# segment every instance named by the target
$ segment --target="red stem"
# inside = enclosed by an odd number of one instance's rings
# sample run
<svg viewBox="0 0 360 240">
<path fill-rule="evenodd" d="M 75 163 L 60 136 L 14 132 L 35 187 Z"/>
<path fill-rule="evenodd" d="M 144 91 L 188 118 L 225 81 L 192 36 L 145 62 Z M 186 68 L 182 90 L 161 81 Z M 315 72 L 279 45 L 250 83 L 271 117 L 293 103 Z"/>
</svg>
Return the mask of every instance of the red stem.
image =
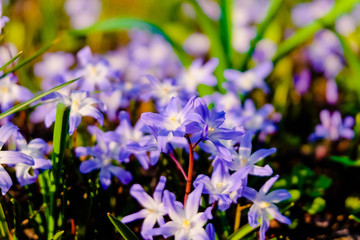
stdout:
<svg viewBox="0 0 360 240">
<path fill-rule="evenodd" d="M 189 155 L 189 159 L 188 174 L 186 184 L 185 194 L 184 199 L 184 206 L 185 206 L 187 198 L 191 191 L 191 187 L 193 171 L 194 160 L 193 153 L 193 149 L 190 138 L 186 134 L 186 139 L 187 137 L 190 152 Z"/>
<path fill-rule="evenodd" d="M 169 153 L 169 155 L 176 165 L 177 167 L 181 172 L 184 177 L 184 178 L 187 182 L 187 177 L 184 170 L 179 162 L 172 153 Z"/>
</svg>

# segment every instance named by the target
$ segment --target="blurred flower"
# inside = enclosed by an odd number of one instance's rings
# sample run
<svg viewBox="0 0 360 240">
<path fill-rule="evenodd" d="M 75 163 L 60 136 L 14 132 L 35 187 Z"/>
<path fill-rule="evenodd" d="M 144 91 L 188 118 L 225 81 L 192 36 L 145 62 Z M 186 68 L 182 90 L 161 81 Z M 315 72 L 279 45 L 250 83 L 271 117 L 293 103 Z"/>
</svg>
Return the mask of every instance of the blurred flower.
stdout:
<svg viewBox="0 0 360 240">
<path fill-rule="evenodd" d="M 354 136 L 354 132 L 351 128 L 353 127 L 354 123 L 354 118 L 350 116 L 346 117 L 343 122 L 341 116 L 340 112 L 336 111 L 331 114 L 328 110 L 325 109 L 320 112 L 320 116 L 321 124 L 318 124 L 315 129 L 315 132 L 310 135 L 309 140 L 313 141 L 320 138 L 330 139 L 328 140 L 334 141 L 338 140 L 340 137 L 348 139 L 352 139 Z"/>
<path fill-rule="evenodd" d="M 208 239 L 208 236 L 203 228 L 208 219 L 212 219 L 211 211 L 212 207 L 208 207 L 204 212 L 198 213 L 199 203 L 200 205 L 201 194 L 203 190 L 204 185 L 200 184 L 194 191 L 189 194 L 188 198 L 184 207 L 183 207 L 181 203 L 175 201 L 175 196 L 170 193 L 169 191 L 165 190 L 164 195 L 163 201 L 166 209 L 171 220 L 159 228 L 155 228 L 147 232 L 152 236 L 163 235 L 164 237 L 175 236 L 175 239 Z"/>
<path fill-rule="evenodd" d="M 35 182 L 39 174 L 39 169 L 44 170 L 52 168 L 52 161 L 45 158 L 44 155 L 48 153 L 50 149 L 47 143 L 42 139 L 38 138 L 34 139 L 27 143 L 24 137 L 18 132 L 15 139 L 18 150 L 21 152 L 32 157 L 35 163 L 30 165 L 29 164 L 19 163 L 15 165 L 16 175 L 17 179 L 21 186 L 27 185 Z"/>
<path fill-rule="evenodd" d="M 313 68 L 318 72 L 323 72 L 326 78 L 335 78 L 342 69 L 343 69 L 345 61 L 343 55 L 343 51 L 340 42 L 334 33 L 328 30 L 322 30 L 315 35 L 313 42 L 308 48 L 306 52 L 308 58 L 312 64 Z"/>
<path fill-rule="evenodd" d="M 328 81 L 327 79 L 326 90 L 326 99 L 329 104 L 336 104 L 336 103 L 338 99 L 338 90 L 337 85 L 334 79 L 329 79 Z"/>
<path fill-rule="evenodd" d="M 21 164 L 19 163 L 30 165 L 34 165 L 34 161 L 32 157 L 23 153 L 17 151 L 13 151 L 7 150 L 9 151 L 0 151 L 0 164 Z M 8 123 L 0 127 L 0 150 L 1 150 L 5 143 L 11 135 L 17 132 L 18 128 L 14 125 L 12 123 Z M 11 178 L 2 165 L 0 165 L 0 186 L 2 195 L 5 195 L 6 193 L 12 185 L 12 181 Z"/>
<path fill-rule="evenodd" d="M 128 223 L 134 221 L 138 219 L 144 219 L 141 229 L 141 234 L 144 239 L 152 239 L 152 237 L 147 235 L 146 233 L 155 226 L 156 222 L 161 226 L 165 225 L 165 221 L 163 216 L 167 214 L 167 212 L 162 200 L 163 191 L 165 187 L 166 179 L 164 176 L 161 176 L 153 194 L 153 198 L 146 193 L 142 186 L 138 184 L 134 184 L 130 190 L 130 194 L 145 208 L 138 212 L 125 216 L 120 220 L 124 223 Z"/>
<path fill-rule="evenodd" d="M 178 79 L 178 84 L 184 88 L 188 93 L 192 94 L 196 93 L 197 89 L 197 87 L 200 83 L 203 84 L 211 86 L 215 86 L 217 82 L 217 80 L 213 73 L 217 66 L 219 62 L 218 58 L 213 58 L 204 64 L 202 59 L 198 59 L 194 60 L 190 67 L 182 72 Z"/>
<path fill-rule="evenodd" d="M 210 42 L 209 38 L 205 35 L 200 33 L 194 33 L 190 35 L 189 35 L 183 44 L 183 47 L 186 52 L 193 56 L 200 57 L 206 55 L 209 50 L 210 46 Z"/>
<path fill-rule="evenodd" d="M 92 53 L 89 46 L 82 48 L 77 54 L 77 57 L 80 67 L 77 71 L 78 76 L 83 76 L 80 80 L 79 87 L 80 90 L 88 91 L 101 90 L 109 90 L 111 87 L 111 83 L 110 81 L 114 76 L 109 64 L 105 59 L 97 59 Z"/>
<path fill-rule="evenodd" d="M 309 89 L 311 81 L 311 72 L 307 69 L 303 69 L 299 74 L 295 74 L 293 78 L 295 91 L 300 95 L 304 95 Z"/>
<path fill-rule="evenodd" d="M 272 192 L 267 194 L 267 193 L 279 176 L 277 175 L 270 179 L 262 186 L 258 192 L 252 188 L 246 187 L 243 192 L 243 196 L 253 202 L 253 204 L 250 209 L 248 213 L 248 220 L 249 224 L 253 229 L 259 225 L 259 218 L 261 223 L 260 232 L 260 239 L 263 240 L 265 239 L 265 233 L 270 225 L 270 220 L 269 216 L 271 216 L 275 219 L 283 223 L 290 225 L 291 223 L 290 219 L 282 215 L 274 203 L 278 203 L 284 200 L 291 198 L 290 194 L 287 190 L 283 189 L 276 190 Z"/>
<path fill-rule="evenodd" d="M 22 86 L 16 84 L 17 80 L 16 76 L 10 73 L 11 74 L 6 75 L 0 82 L 0 111 L 3 112 L 9 109 L 13 106 L 15 101 L 23 102 L 24 101 L 28 100 L 33 97 L 33 94 L 26 88 Z"/>
<path fill-rule="evenodd" d="M 218 20 L 219 19 L 221 15 L 221 11 L 220 7 L 216 1 L 212 0 L 196 0 L 206 15 L 210 17 L 210 18 L 214 20 Z"/>
<path fill-rule="evenodd" d="M 254 51 L 253 55 L 252 55 L 255 61 L 259 63 L 266 61 L 271 61 L 272 57 L 275 55 L 277 48 L 277 46 L 275 42 L 269 39 L 263 39 L 258 42 Z"/>
<path fill-rule="evenodd" d="M 51 100 L 51 99 L 55 102 L 60 102 L 65 105 L 70 107 L 69 128 L 69 134 L 72 135 L 75 130 L 81 122 L 81 116 L 89 116 L 93 117 L 98 120 L 98 122 L 102 125 L 104 120 L 101 112 L 92 105 L 98 104 L 100 110 L 104 111 L 106 107 L 103 103 L 96 99 L 88 96 L 88 93 L 83 91 L 73 91 L 69 97 L 56 92 L 47 96 L 46 100 Z M 56 113 L 56 108 L 55 108 L 45 116 L 45 125 L 47 128 L 51 126 L 51 124 L 55 121 Z"/>
<path fill-rule="evenodd" d="M 0 46 L 0 64 L 3 65 L 5 64 L 13 58 L 17 53 L 18 55 L 18 51 L 16 47 L 13 43 L 5 43 Z M 17 59 L 11 64 L 14 64 L 18 62 L 18 59 Z"/>
<path fill-rule="evenodd" d="M 311 22 L 322 17 L 331 9 L 334 4 L 334 0 L 313 0 L 315 1 L 304 3 L 302 3 L 295 6 L 292 10 L 292 20 L 295 25 L 299 27 L 301 27 L 311 23 Z"/>
<path fill-rule="evenodd" d="M 273 67 L 272 63 L 269 61 L 262 63 L 256 67 L 249 70 L 245 72 L 241 72 L 237 70 L 232 69 L 228 69 L 224 71 L 224 77 L 228 80 L 223 84 L 224 88 L 237 94 L 246 94 L 252 90 L 256 88 L 262 89 L 265 93 L 269 93 L 269 89 L 264 80 L 272 71 Z"/>
<path fill-rule="evenodd" d="M 5 16 L 2 16 L 3 13 L 2 8 L 2 1 L 0 1 L 0 34 L 2 29 L 5 25 L 5 22 L 6 24 L 9 20 L 9 18 Z"/>
<path fill-rule="evenodd" d="M 95 23 L 98 19 L 100 15 L 101 11 L 101 1 L 97 0 L 66 0 L 64 7 L 66 12 L 69 16 L 71 20 L 71 25 L 76 29 L 78 29 L 88 27 Z"/>
</svg>

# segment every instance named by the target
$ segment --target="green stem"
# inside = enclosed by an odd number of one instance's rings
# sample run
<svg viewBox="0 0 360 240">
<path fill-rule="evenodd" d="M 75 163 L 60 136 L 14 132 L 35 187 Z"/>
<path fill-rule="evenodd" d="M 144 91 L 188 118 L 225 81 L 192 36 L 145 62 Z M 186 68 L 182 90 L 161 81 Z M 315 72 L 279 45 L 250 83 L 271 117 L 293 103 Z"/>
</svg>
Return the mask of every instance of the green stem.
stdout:
<svg viewBox="0 0 360 240">
<path fill-rule="evenodd" d="M 1 221 L 0 225 L 0 229 L 1 239 L 7 240 L 11 239 L 9 238 L 10 234 L 9 236 L 9 231 L 6 219 L 5 214 L 3 210 L 2 204 L 0 204 L 0 221 Z"/>
</svg>

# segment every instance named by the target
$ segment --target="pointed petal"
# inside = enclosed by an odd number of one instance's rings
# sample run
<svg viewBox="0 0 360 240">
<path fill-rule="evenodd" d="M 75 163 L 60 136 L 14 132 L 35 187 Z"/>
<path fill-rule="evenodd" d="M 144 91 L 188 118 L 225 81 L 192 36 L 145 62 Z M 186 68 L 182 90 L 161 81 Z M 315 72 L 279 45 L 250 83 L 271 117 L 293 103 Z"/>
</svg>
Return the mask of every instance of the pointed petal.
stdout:
<svg viewBox="0 0 360 240">
<path fill-rule="evenodd" d="M 0 149 L 2 148 L 4 144 L 12 134 L 16 132 L 19 129 L 15 125 L 9 122 L 10 123 L 8 123 L 4 125 L 0 128 Z"/>
<path fill-rule="evenodd" d="M 157 185 L 153 194 L 154 200 L 155 202 L 160 203 L 162 199 L 163 192 L 165 187 L 166 182 L 166 178 L 165 176 L 161 176 Z"/>
<path fill-rule="evenodd" d="M 0 151 L 0 163 L 3 164 L 12 164 L 21 163 L 29 165 L 34 165 L 34 161 L 32 157 L 20 152 L 14 151 Z"/>
<path fill-rule="evenodd" d="M 205 185 L 201 184 L 191 193 L 190 193 L 187 199 L 186 203 L 185 208 L 184 207 L 186 219 L 189 219 L 197 213 L 199 208 L 201 195 L 203 190 L 204 186 Z"/>
<path fill-rule="evenodd" d="M 259 193 L 261 193 L 265 195 L 276 181 L 279 177 L 279 175 L 275 175 L 275 176 L 271 178 L 260 188 Z"/>
<path fill-rule="evenodd" d="M 148 217 L 149 211 L 147 209 L 143 209 L 135 213 L 125 216 L 121 219 L 121 222 L 126 223 L 124 224 L 140 219 L 144 219 L 147 215 Z"/>
</svg>

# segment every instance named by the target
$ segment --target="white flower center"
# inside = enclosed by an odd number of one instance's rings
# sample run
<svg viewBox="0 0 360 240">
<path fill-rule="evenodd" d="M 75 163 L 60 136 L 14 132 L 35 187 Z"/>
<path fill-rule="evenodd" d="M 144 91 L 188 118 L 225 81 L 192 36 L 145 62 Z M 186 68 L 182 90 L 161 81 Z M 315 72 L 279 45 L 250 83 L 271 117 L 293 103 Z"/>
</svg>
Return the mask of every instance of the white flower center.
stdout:
<svg viewBox="0 0 360 240">
<path fill-rule="evenodd" d="M 267 208 L 271 205 L 270 204 L 269 202 L 263 202 L 265 201 L 259 203 L 259 207 L 263 209 L 263 208 Z"/>
<path fill-rule="evenodd" d="M 0 92 L 4 94 L 9 92 L 9 90 L 6 86 L 2 86 L 0 89 Z"/>
<path fill-rule="evenodd" d="M 189 220 L 185 219 L 183 219 L 183 221 L 182 225 L 185 229 L 189 229 L 191 226 L 191 222 Z"/>
</svg>

